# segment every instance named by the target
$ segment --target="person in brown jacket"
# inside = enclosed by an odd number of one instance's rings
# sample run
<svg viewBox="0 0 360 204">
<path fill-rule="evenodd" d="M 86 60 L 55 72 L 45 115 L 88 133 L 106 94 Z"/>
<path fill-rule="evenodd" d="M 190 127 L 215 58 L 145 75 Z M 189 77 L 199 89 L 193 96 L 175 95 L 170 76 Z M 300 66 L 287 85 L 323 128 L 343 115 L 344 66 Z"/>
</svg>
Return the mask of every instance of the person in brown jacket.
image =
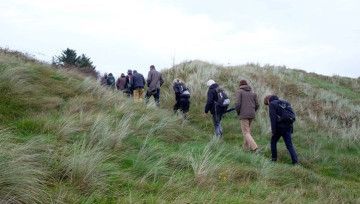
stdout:
<svg viewBox="0 0 360 204">
<path fill-rule="evenodd" d="M 148 102 L 150 97 L 153 96 L 156 104 L 158 107 L 160 104 L 160 88 L 164 82 L 163 77 L 162 79 L 162 74 L 156 70 L 154 65 L 152 65 L 150 66 L 150 70 L 148 73 L 147 84 L 148 88 L 145 96 L 146 102 L 147 104 Z"/>
<path fill-rule="evenodd" d="M 235 108 L 239 117 L 240 120 L 242 133 L 244 137 L 244 141 L 243 148 L 246 150 L 257 151 L 258 147 L 251 134 L 251 124 L 254 118 L 255 118 L 255 114 L 259 107 L 258 101 L 257 99 L 257 95 L 251 91 L 251 87 L 248 85 L 246 80 L 242 80 L 241 79 L 239 88 L 236 94 L 236 101 Z"/>
</svg>

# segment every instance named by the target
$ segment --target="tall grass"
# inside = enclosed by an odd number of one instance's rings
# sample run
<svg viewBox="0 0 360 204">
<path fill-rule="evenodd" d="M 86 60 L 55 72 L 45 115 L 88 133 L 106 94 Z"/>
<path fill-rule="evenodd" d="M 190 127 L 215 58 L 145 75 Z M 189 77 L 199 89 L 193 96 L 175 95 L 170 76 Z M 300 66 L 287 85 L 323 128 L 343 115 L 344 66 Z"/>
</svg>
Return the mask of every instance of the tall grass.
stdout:
<svg viewBox="0 0 360 204">
<path fill-rule="evenodd" d="M 7 130 L 0 133 L 0 173 L 0 202 L 9 203 L 124 203 L 257 203 L 261 202 L 290 203 L 355 203 L 359 201 L 359 173 L 353 169 L 360 165 L 358 160 L 359 146 L 358 140 L 359 124 L 357 95 L 349 96 L 359 84 L 357 80 L 316 76 L 300 71 L 267 65 L 262 67 L 256 64 L 228 67 L 196 61 L 186 62 L 164 72 L 165 83 L 162 88 L 160 109 L 152 102 L 148 104 L 133 104 L 131 99 L 124 97 L 122 93 L 104 88 L 95 81 L 73 71 L 59 70 L 22 58 L 0 52 L 0 128 Z M 240 79 L 246 79 L 258 95 L 261 106 L 253 125 L 253 135 L 261 150 L 257 155 L 241 150 L 242 137 L 238 119 L 234 113 L 227 113 L 223 120 L 224 140 L 212 141 L 213 126 L 211 119 L 201 116 L 206 98 L 207 87 L 205 83 L 209 79 L 213 79 L 226 89 L 232 100 Z M 288 165 L 290 161 L 285 145 L 280 141 L 278 146 L 279 160 L 276 164 L 270 161 L 268 109 L 262 103 L 263 96 L 275 93 L 291 102 L 298 116 L 293 139 L 302 165 L 295 167 Z M 175 78 L 183 78 L 191 90 L 190 117 L 185 120 L 171 111 L 175 99 L 170 82 Z M 310 77 L 322 81 L 316 84 Z M 338 90 L 345 90 L 346 94 L 340 94 Z M 334 92 L 327 87 L 337 88 Z M 330 87 L 329 82 L 336 84 Z"/>
<path fill-rule="evenodd" d="M 47 175 L 46 169 L 42 168 L 41 161 L 42 155 L 36 151 L 37 141 L 31 142 L 25 145 L 19 145 L 13 142 L 13 136 L 5 130 L 1 130 L 0 135 L 0 202 L 5 203 L 39 203 L 48 202 L 49 200 L 46 190 L 46 183 L 45 179 Z"/>
</svg>

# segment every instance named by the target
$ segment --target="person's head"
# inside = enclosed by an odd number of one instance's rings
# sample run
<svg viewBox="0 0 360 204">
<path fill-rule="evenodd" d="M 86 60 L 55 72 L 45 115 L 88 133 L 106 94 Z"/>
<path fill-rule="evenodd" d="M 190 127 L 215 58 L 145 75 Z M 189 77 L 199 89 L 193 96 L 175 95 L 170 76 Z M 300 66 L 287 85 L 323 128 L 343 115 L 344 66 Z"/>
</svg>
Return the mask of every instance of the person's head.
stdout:
<svg viewBox="0 0 360 204">
<path fill-rule="evenodd" d="M 155 70 L 155 66 L 153 65 L 151 65 L 150 68 L 150 70 Z"/>
<path fill-rule="evenodd" d="M 113 76 L 113 74 L 111 73 L 109 73 L 109 76 Z"/>
<path fill-rule="evenodd" d="M 239 86 L 248 85 L 247 81 L 245 80 L 240 80 L 239 85 Z"/>
<path fill-rule="evenodd" d="M 279 98 L 275 95 L 267 95 L 264 99 L 264 105 L 269 105 L 271 101 L 276 100 Z"/>
<path fill-rule="evenodd" d="M 132 74 L 132 70 L 130 69 L 128 69 L 127 74 L 130 75 Z"/>
<path fill-rule="evenodd" d="M 217 82 L 213 81 L 215 80 L 209 79 L 211 80 L 208 80 L 206 84 L 207 84 L 208 88 L 209 87 Z"/>
<path fill-rule="evenodd" d="M 134 74 L 138 73 L 137 70 L 134 70 L 133 73 Z"/>
<path fill-rule="evenodd" d="M 123 73 L 121 73 L 121 77 L 125 77 L 125 74 Z"/>
</svg>

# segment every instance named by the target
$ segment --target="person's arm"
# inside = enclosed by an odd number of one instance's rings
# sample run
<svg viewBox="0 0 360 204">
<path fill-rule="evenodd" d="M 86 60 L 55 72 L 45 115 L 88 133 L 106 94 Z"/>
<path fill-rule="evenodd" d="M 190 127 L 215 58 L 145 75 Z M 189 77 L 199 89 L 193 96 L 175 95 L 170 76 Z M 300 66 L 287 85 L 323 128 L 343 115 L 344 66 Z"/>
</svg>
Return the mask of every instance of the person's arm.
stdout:
<svg viewBox="0 0 360 204">
<path fill-rule="evenodd" d="M 208 113 L 212 107 L 214 102 L 213 99 L 213 95 L 211 91 L 209 90 L 207 94 L 207 102 L 205 107 L 205 111 L 203 112 Z"/>
<path fill-rule="evenodd" d="M 160 72 L 160 86 L 162 86 L 164 82 L 163 77 L 162 79 L 162 74 Z"/>
<path fill-rule="evenodd" d="M 277 120 L 276 108 L 276 104 L 274 103 L 270 103 L 269 106 L 269 114 L 271 125 L 272 134 L 274 135 L 276 134 Z"/>
<path fill-rule="evenodd" d="M 145 79 L 143 75 L 141 75 L 143 82 L 143 86 L 145 86 Z"/>
<path fill-rule="evenodd" d="M 236 94 L 236 98 L 235 109 L 238 115 L 240 114 L 241 106 L 241 97 L 242 99 L 241 91 L 237 91 Z"/>
<path fill-rule="evenodd" d="M 147 79 L 147 86 L 149 87 L 152 80 L 152 75 L 151 71 L 149 71 Z"/>
<path fill-rule="evenodd" d="M 257 111 L 259 109 L 259 105 L 257 96 L 255 93 L 255 111 Z"/>
</svg>

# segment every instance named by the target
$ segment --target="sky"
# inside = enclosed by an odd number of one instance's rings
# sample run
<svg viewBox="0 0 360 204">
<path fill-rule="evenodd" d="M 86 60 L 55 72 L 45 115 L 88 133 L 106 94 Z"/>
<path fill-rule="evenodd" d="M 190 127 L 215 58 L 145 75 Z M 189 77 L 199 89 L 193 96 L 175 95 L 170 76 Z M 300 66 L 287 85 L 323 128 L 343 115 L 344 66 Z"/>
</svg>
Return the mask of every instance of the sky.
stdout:
<svg viewBox="0 0 360 204">
<path fill-rule="evenodd" d="M 241 65 L 249 62 L 263 64 L 281 65 L 326 75 L 336 75 L 360 78 L 360 1 L 356 0 L 229 0 L 79 0 L 0 0 L 0 47 L 27 52 L 42 60 L 50 62 L 53 56 L 60 55 L 61 51 L 67 48 L 75 49 L 78 54 L 87 54 L 100 72 L 112 72 L 117 76 L 128 69 L 135 69 L 146 76 L 150 65 L 154 64 L 159 69 L 169 68 L 174 64 L 197 59 L 224 65 Z"/>
</svg>

